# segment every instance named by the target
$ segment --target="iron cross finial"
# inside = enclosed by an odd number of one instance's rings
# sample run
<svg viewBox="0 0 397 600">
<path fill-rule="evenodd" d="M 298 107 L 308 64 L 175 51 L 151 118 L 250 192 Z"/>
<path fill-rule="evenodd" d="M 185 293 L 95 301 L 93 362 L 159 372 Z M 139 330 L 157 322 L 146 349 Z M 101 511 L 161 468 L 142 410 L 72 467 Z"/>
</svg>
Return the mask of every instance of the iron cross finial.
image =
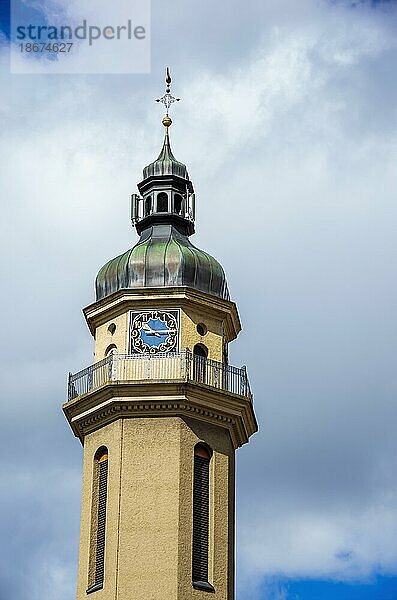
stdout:
<svg viewBox="0 0 397 600">
<path fill-rule="evenodd" d="M 166 85 L 165 90 L 165 94 L 160 98 L 156 99 L 156 102 L 160 102 L 163 103 L 166 109 L 166 117 L 170 116 L 169 115 L 169 109 L 172 103 L 176 101 L 180 101 L 180 98 L 176 98 L 170 93 L 172 80 L 170 74 L 169 67 L 166 67 L 166 71 L 165 82 Z"/>
</svg>

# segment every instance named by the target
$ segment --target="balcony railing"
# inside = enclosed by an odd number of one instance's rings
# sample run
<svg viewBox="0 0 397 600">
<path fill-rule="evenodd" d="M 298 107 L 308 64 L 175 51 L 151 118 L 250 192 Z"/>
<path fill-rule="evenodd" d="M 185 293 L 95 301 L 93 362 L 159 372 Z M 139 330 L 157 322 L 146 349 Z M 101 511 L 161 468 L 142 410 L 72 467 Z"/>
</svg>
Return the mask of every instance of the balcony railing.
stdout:
<svg viewBox="0 0 397 600">
<path fill-rule="evenodd" d="M 148 354 L 125 355 L 113 354 L 75 374 L 69 374 L 68 391 L 68 401 L 81 395 L 99 388 L 108 383 L 117 381 L 124 382 L 185 382 L 192 381 L 246 397 L 252 401 L 252 396 L 247 375 L 246 367 L 238 368 L 194 355 L 189 350 L 178 353 L 168 353 L 152 355 Z"/>
</svg>

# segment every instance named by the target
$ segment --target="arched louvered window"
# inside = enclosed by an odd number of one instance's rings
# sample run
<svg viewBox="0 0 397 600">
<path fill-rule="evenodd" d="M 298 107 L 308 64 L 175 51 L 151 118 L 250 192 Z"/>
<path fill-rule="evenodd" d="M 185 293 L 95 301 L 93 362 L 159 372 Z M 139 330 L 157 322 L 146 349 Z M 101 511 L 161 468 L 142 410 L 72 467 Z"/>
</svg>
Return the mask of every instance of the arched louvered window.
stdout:
<svg viewBox="0 0 397 600">
<path fill-rule="evenodd" d="M 182 205 L 183 199 L 181 195 L 177 194 L 175 194 L 174 199 L 174 212 L 177 214 L 181 214 L 182 210 Z"/>
<path fill-rule="evenodd" d="M 89 586 L 87 590 L 87 594 L 103 588 L 104 580 L 105 546 L 106 516 L 107 494 L 108 468 L 108 449 L 102 446 L 95 454 L 94 462 L 93 485 L 90 550 L 89 571 Z"/>
<path fill-rule="evenodd" d="M 195 381 L 202 383 L 207 383 L 207 363 L 208 351 L 207 347 L 203 344 L 196 344 L 193 349 L 193 376 Z"/>
<path fill-rule="evenodd" d="M 117 353 L 117 347 L 115 344 L 111 344 L 106 348 L 105 353 L 105 357 L 107 357 L 109 356 Z"/>
<path fill-rule="evenodd" d="M 168 196 L 166 193 L 162 192 L 157 195 L 157 212 L 168 212 Z"/>
<path fill-rule="evenodd" d="M 144 216 L 146 217 L 150 215 L 152 211 L 152 200 L 151 196 L 149 196 L 145 199 L 144 210 Z"/>
<path fill-rule="evenodd" d="M 204 446 L 198 443 L 194 450 L 194 472 L 193 495 L 193 538 L 192 561 L 192 575 L 193 587 L 197 589 L 203 589 L 209 591 L 214 591 L 214 589 L 208 581 L 208 563 L 209 541 L 209 505 L 210 483 L 210 468 L 211 452 Z"/>
</svg>

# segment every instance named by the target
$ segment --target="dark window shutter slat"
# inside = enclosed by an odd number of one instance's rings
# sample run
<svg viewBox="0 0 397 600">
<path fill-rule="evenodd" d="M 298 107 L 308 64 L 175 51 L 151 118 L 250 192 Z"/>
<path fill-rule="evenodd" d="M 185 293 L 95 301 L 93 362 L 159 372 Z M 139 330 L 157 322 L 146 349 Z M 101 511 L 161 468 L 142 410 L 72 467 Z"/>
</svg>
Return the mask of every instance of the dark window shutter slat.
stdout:
<svg viewBox="0 0 397 600">
<path fill-rule="evenodd" d="M 197 581 L 208 582 L 208 546 L 209 524 L 209 458 L 205 458 L 201 456 L 195 455 L 194 460 L 194 475 L 193 498 L 193 548 L 192 577 L 193 581 Z"/>
<path fill-rule="evenodd" d="M 99 478 L 98 501 L 97 533 L 96 559 L 95 568 L 95 584 L 101 584 L 104 580 L 104 568 L 105 546 L 106 511 L 107 497 L 108 462 L 108 460 L 105 460 L 99 463 Z"/>
</svg>

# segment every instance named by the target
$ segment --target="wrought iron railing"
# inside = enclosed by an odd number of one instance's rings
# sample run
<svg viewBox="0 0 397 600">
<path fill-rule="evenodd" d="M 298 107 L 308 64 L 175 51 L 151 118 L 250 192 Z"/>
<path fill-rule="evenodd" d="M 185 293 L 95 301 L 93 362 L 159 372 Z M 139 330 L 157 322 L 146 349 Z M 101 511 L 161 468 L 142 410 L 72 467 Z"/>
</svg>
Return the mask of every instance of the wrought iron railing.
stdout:
<svg viewBox="0 0 397 600">
<path fill-rule="evenodd" d="M 249 384 L 246 367 L 238 368 L 194 355 L 189 350 L 178 353 L 168 353 L 152 355 L 148 354 L 125 355 L 113 354 L 75 374 L 69 374 L 68 389 L 68 399 L 71 400 L 81 395 L 99 388 L 108 383 L 116 381 L 127 382 L 141 382 L 150 380 L 152 382 L 182 382 L 193 381 L 246 397 L 252 400 L 252 395 Z"/>
</svg>

